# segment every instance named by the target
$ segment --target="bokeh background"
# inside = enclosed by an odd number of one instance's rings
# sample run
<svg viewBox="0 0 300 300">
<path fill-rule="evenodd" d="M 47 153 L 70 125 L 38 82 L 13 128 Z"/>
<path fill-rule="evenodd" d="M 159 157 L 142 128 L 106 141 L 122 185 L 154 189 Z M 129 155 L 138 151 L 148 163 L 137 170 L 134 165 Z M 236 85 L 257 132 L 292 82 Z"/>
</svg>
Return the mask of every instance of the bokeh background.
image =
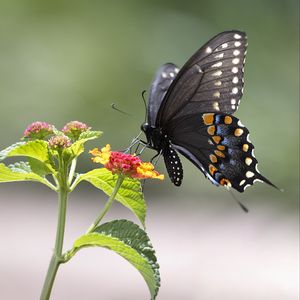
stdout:
<svg viewBox="0 0 300 300">
<path fill-rule="evenodd" d="M 244 193 L 235 195 L 250 209 L 250 214 L 244 214 L 229 193 L 210 184 L 196 168 L 184 160 L 185 176 L 183 186 L 177 189 L 167 180 L 146 182 L 145 193 L 148 204 L 147 229 L 156 250 L 161 267 L 162 285 L 158 298 L 164 300 L 267 299 L 290 300 L 298 299 L 299 287 L 299 231 L 298 227 L 299 163 L 299 0 L 209 1 L 160 1 L 76 1 L 0 0 L 0 149 L 4 148 L 18 139 L 27 125 L 37 120 L 50 122 L 61 128 L 69 120 L 80 120 L 105 133 L 101 140 L 90 144 L 90 148 L 110 143 L 114 149 L 123 149 L 139 131 L 145 112 L 141 96 L 142 90 L 147 89 L 157 68 L 165 62 L 174 62 L 181 66 L 191 54 L 215 34 L 228 29 L 239 29 L 247 32 L 249 43 L 245 73 L 246 84 L 242 103 L 236 114 L 250 130 L 262 173 L 286 191 L 282 193 L 265 185 L 257 184 Z M 0 299 L 38 299 L 53 246 L 56 223 L 56 196 L 39 184 L 19 183 L 0 185 Z M 148 291 L 141 276 L 123 259 L 105 249 L 90 249 L 80 252 L 69 264 L 61 266 L 51 299 L 105 299 L 110 300 L 149 299 Z M 65 246 L 70 247 L 74 239 L 85 231 L 103 205 L 106 197 L 87 184 L 83 185 L 70 197 Z M 105 219 L 128 218 L 138 222 L 126 209 L 117 203 Z M 88 155 L 83 156 L 79 168 L 83 171 L 93 168 Z M 112 101 L 133 116 L 125 116 L 111 109 Z M 162 161 L 159 166 L 161 172 L 166 173 Z M 146 160 L 154 154 L 149 151 L 145 155 Z"/>
</svg>

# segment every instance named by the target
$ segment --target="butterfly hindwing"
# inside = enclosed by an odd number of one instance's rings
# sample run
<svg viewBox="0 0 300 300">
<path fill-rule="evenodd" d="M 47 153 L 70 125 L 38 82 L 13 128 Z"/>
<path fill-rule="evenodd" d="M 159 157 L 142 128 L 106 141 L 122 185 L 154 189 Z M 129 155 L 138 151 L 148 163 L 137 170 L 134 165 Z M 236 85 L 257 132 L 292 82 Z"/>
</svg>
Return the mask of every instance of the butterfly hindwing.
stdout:
<svg viewBox="0 0 300 300">
<path fill-rule="evenodd" d="M 257 161 L 253 154 L 254 147 L 249 138 L 249 130 L 236 118 L 228 114 L 206 113 L 201 115 L 195 114 L 177 119 L 176 124 L 170 124 L 170 129 L 167 133 L 175 148 L 197 166 L 214 184 L 232 187 L 242 193 L 247 186 L 251 185 L 257 180 L 263 181 L 272 185 L 267 179 L 260 174 L 257 168 Z"/>
<path fill-rule="evenodd" d="M 244 79 L 244 66 L 247 43 L 247 38 L 244 32 L 237 31 L 227 31 L 216 36 L 208 42 L 195 53 L 182 68 L 175 79 L 172 83 L 159 109 L 156 124 L 157 127 L 163 127 L 168 122 L 173 119 L 187 114 L 199 112 L 200 113 L 211 111 L 227 113 L 233 113 L 237 108 L 243 93 Z"/>
</svg>

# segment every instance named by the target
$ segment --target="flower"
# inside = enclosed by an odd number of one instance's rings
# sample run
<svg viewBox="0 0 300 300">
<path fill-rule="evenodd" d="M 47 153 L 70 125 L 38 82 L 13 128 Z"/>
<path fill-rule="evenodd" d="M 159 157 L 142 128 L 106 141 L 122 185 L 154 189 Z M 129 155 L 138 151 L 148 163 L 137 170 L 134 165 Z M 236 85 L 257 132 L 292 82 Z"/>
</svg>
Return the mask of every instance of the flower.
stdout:
<svg viewBox="0 0 300 300">
<path fill-rule="evenodd" d="M 154 168 L 153 164 L 149 162 L 144 162 L 146 163 L 140 163 L 140 164 L 137 168 L 138 178 L 143 178 L 141 179 L 148 178 L 156 178 L 162 180 L 164 179 L 164 175 L 163 174 L 159 174 L 158 172 L 154 170 Z"/>
<path fill-rule="evenodd" d="M 85 132 L 90 130 L 92 128 L 90 127 L 84 123 L 77 121 L 72 121 L 68 123 L 62 128 L 62 132 L 70 138 L 76 140 L 77 140 L 82 132 Z"/>
<path fill-rule="evenodd" d="M 28 126 L 27 127 L 24 132 L 24 138 L 28 138 L 43 139 L 49 135 L 53 134 L 55 129 L 55 127 L 54 126 L 50 124 L 45 122 L 41 122 L 37 121 L 32 123 Z"/>
<path fill-rule="evenodd" d="M 50 148 L 57 150 L 60 149 L 66 148 L 70 146 L 71 146 L 72 142 L 71 142 L 70 138 L 65 135 L 57 135 L 52 137 L 51 137 L 48 142 Z"/>
<path fill-rule="evenodd" d="M 127 154 L 120 152 L 111 151 L 111 146 L 108 144 L 100 150 L 97 148 L 95 148 L 89 152 L 95 157 L 92 158 L 93 162 L 102 164 L 109 170 L 114 174 L 122 174 L 131 178 L 144 179 L 151 178 L 164 179 L 164 175 L 159 174 L 158 172 L 154 170 L 154 166 L 150 163 L 146 163 L 142 162 L 140 158 L 135 155 Z"/>
</svg>

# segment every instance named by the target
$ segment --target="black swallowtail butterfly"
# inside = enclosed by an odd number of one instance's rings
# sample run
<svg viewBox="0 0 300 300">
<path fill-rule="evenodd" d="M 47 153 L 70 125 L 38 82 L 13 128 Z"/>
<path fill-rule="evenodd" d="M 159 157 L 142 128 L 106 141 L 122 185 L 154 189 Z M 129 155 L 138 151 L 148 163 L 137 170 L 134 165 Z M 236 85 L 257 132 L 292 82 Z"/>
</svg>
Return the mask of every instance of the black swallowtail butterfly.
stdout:
<svg viewBox="0 0 300 300">
<path fill-rule="evenodd" d="M 211 39 L 192 56 L 180 70 L 176 65 L 169 63 L 162 66 L 158 71 L 151 85 L 149 97 L 147 121 L 142 127 L 147 139 L 147 147 L 155 150 L 164 156 L 164 160 L 170 179 L 176 186 L 180 186 L 183 178 L 183 170 L 177 151 L 188 159 L 214 184 L 230 187 L 242 192 L 256 181 L 261 181 L 275 187 L 270 181 L 260 174 L 257 168 L 257 161 L 253 153 L 254 147 L 249 138 L 249 132 L 239 119 L 231 115 L 237 110 L 243 92 L 244 80 L 244 66 L 247 44 L 247 38 L 244 32 L 234 30 L 220 33 Z"/>
</svg>

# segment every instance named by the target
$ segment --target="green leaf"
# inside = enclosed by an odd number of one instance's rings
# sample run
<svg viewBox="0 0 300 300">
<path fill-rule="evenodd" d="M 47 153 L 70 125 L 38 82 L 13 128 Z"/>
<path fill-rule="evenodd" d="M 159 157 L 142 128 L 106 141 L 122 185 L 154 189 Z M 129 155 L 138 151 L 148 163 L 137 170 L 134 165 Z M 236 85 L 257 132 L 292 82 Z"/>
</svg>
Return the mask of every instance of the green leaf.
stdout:
<svg viewBox="0 0 300 300">
<path fill-rule="evenodd" d="M 82 133 L 81 133 L 78 140 L 71 145 L 70 147 L 65 150 L 66 154 L 69 154 L 71 158 L 78 157 L 84 150 L 84 145 L 87 141 L 95 139 L 101 136 L 103 132 L 99 131 L 87 131 Z"/>
<path fill-rule="evenodd" d="M 37 160 L 45 164 L 48 169 L 53 173 L 55 172 L 51 163 L 51 162 L 48 149 L 48 144 L 46 141 L 40 140 L 34 140 L 36 141 L 20 142 L 19 142 L 5 149 L 0 152 L 0 161 L 8 157 L 12 157 L 23 156 L 32 158 Z"/>
<path fill-rule="evenodd" d="M 46 185 L 51 188 L 54 188 L 49 185 L 49 182 L 42 177 L 35 173 L 31 171 L 29 163 L 25 162 L 17 162 L 19 163 L 12 164 L 8 166 L 2 163 L 0 163 L 0 183 L 3 182 L 25 181 L 33 181 L 40 182 Z"/>
<path fill-rule="evenodd" d="M 84 247 L 98 246 L 107 248 L 117 253 L 127 260 L 140 272 L 147 284 L 151 295 L 151 299 L 154 300 L 158 292 L 160 285 L 160 279 L 159 268 L 153 247 L 145 231 L 144 231 L 131 221 L 125 220 L 114 220 L 116 221 L 109 222 L 99 226 L 91 233 L 82 236 L 75 241 L 73 248 L 66 256 L 67 260 L 71 258 L 77 251 Z"/>
<path fill-rule="evenodd" d="M 28 160 L 30 167 L 32 171 L 33 172 L 41 176 L 44 176 L 52 173 L 52 171 L 48 166 L 48 165 L 36 159 L 29 157 Z"/>
<path fill-rule="evenodd" d="M 140 181 L 136 179 L 125 177 L 125 178 L 117 194 L 115 199 L 117 200 L 132 211 L 135 214 L 145 228 L 145 220 L 147 207 L 143 195 Z M 97 188 L 102 190 L 105 193 L 110 196 L 112 193 L 117 179 L 117 175 L 113 175 L 111 172 L 104 168 L 95 169 L 88 172 L 79 176 L 77 184 L 81 181 L 84 180 L 89 182 Z"/>
</svg>

